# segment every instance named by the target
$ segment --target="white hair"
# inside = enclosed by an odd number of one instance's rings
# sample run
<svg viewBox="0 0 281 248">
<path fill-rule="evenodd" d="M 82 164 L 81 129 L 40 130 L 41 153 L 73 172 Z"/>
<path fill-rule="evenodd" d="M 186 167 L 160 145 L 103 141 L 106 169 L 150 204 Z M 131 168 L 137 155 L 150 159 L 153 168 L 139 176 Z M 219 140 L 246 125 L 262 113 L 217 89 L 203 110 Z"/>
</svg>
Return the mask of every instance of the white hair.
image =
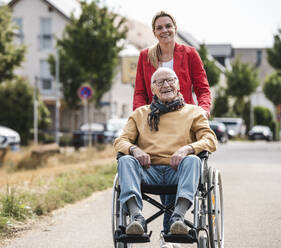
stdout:
<svg viewBox="0 0 281 248">
<path fill-rule="evenodd" d="M 164 72 L 166 72 L 172 75 L 176 78 L 177 84 L 178 82 L 178 78 L 176 74 L 172 69 L 165 67 L 161 67 L 157 69 L 152 75 L 151 80 L 151 85 L 154 81 L 154 79 L 157 74 Z"/>
</svg>

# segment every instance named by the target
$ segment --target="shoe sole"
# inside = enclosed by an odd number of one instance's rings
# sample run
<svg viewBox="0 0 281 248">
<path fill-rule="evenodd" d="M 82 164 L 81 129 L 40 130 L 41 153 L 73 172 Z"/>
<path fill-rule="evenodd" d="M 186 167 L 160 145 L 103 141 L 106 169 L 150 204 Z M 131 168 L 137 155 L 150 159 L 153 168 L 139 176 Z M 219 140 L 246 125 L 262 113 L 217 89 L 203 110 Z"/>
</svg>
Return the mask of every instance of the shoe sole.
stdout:
<svg viewBox="0 0 281 248">
<path fill-rule="evenodd" d="M 176 221 L 178 222 L 174 222 L 171 226 L 170 229 L 170 233 L 173 234 L 184 234 L 184 235 L 188 234 L 188 229 L 186 225 L 184 225 L 184 223 L 180 221 Z"/>
<path fill-rule="evenodd" d="M 137 222 L 133 222 L 127 226 L 126 230 L 126 234 L 133 235 L 142 235 L 144 234 L 144 230 L 142 226 L 142 225 Z"/>
</svg>

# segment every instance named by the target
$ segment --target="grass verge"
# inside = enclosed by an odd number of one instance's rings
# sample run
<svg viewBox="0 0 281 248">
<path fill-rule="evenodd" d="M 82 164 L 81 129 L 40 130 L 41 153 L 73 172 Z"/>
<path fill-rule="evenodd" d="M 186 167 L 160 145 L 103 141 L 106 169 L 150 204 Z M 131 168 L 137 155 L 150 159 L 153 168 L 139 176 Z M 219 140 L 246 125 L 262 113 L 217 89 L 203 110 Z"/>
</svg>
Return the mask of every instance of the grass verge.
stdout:
<svg viewBox="0 0 281 248">
<path fill-rule="evenodd" d="M 62 207 L 69 203 L 75 202 L 90 196 L 93 192 L 103 190 L 112 186 L 114 176 L 116 172 L 116 166 L 115 162 L 110 164 L 78 167 L 74 169 L 59 172 L 51 176 L 39 177 L 32 180 L 32 186 L 25 187 L 14 185 L 12 186 L 6 185 L 6 190 L 0 193 L 0 238 L 6 237 L 18 230 L 16 228 L 29 219 L 38 216 L 47 214 L 54 210 Z"/>
</svg>

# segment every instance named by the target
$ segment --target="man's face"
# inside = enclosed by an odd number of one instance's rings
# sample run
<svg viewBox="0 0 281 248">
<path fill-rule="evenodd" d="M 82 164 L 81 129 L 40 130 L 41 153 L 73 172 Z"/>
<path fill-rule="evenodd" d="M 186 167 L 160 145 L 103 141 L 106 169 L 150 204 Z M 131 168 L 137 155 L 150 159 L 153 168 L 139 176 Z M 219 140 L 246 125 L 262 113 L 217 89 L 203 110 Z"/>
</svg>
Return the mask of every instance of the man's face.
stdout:
<svg viewBox="0 0 281 248">
<path fill-rule="evenodd" d="M 158 97 L 161 102 L 170 102 L 174 100 L 177 96 L 177 91 L 178 93 L 179 87 L 178 82 L 174 75 L 168 72 L 162 71 L 155 75 L 154 81 L 152 83 L 151 87 L 152 93 Z"/>
</svg>

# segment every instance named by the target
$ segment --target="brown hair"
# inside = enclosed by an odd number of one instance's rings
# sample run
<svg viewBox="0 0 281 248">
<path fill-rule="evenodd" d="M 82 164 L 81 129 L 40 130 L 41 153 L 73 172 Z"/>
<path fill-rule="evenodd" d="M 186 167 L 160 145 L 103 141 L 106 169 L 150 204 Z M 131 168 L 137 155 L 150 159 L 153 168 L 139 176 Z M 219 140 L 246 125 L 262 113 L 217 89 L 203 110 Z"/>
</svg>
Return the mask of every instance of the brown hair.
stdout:
<svg viewBox="0 0 281 248">
<path fill-rule="evenodd" d="M 148 49 L 148 59 L 151 64 L 152 64 L 157 70 L 160 59 L 160 58 L 162 54 L 161 49 L 159 43 L 156 44 Z M 175 27 L 176 27 L 176 22 L 173 16 L 168 13 L 164 11 L 160 11 L 155 14 L 152 20 L 152 29 L 154 33 L 155 27 L 155 23 L 158 18 L 163 17 L 169 17 L 172 21 Z"/>
</svg>

